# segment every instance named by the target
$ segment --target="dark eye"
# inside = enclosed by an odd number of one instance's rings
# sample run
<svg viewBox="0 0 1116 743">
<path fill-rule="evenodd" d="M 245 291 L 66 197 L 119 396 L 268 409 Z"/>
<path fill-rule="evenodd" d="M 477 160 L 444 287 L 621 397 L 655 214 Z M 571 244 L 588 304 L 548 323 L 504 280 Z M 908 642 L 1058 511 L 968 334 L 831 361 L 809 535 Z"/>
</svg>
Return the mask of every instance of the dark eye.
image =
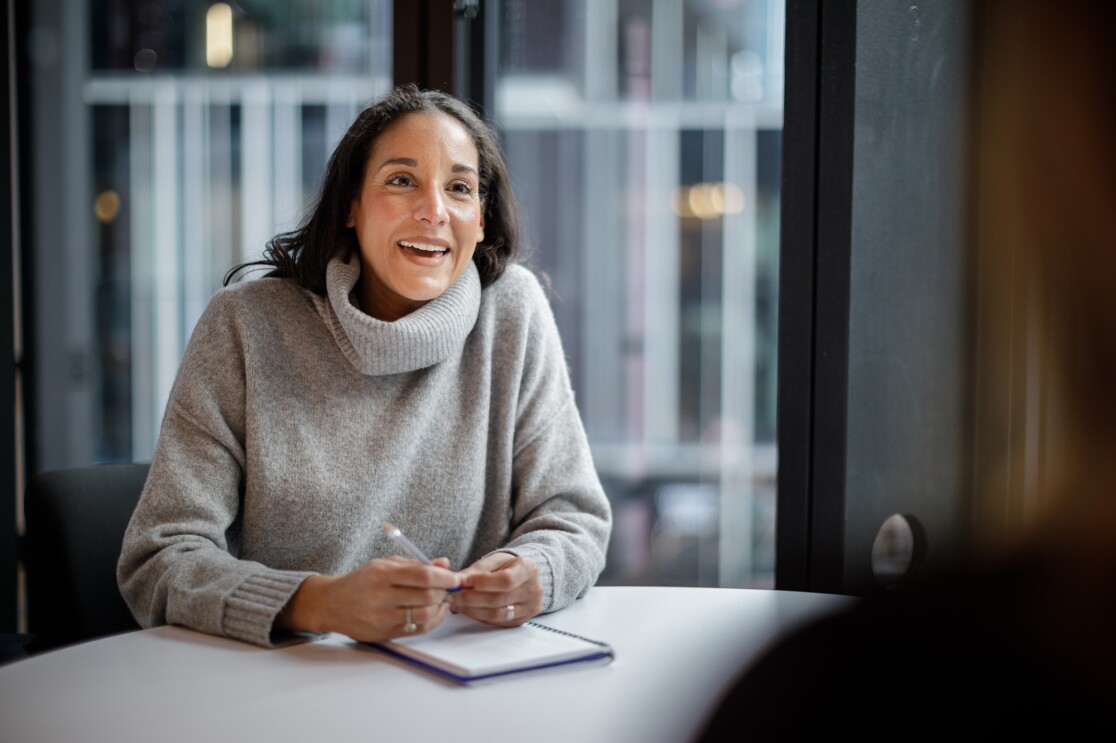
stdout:
<svg viewBox="0 0 1116 743">
<path fill-rule="evenodd" d="M 451 185 L 450 190 L 457 195 L 466 196 L 470 196 L 474 193 L 474 189 L 470 183 L 461 181 L 457 181 Z"/>
<path fill-rule="evenodd" d="M 387 185 L 407 187 L 413 185 L 413 180 L 408 174 L 397 174 L 388 178 L 385 182 Z"/>
</svg>

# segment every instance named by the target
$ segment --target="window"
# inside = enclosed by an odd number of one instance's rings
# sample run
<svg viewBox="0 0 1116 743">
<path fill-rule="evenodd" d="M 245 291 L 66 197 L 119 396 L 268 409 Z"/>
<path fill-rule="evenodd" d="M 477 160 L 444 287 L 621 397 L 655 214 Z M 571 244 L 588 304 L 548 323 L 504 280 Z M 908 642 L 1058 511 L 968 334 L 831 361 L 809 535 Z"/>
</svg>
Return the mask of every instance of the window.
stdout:
<svg viewBox="0 0 1116 743">
<path fill-rule="evenodd" d="M 89 3 L 59 23 L 46 3 L 36 5 L 29 48 L 35 84 L 35 261 L 39 300 L 36 306 L 38 368 L 35 435 L 41 468 L 101 461 L 142 461 L 151 458 L 163 409 L 187 339 L 202 310 L 232 264 L 259 258 L 268 238 L 296 225 L 315 196 L 328 155 L 357 112 L 391 86 L 391 0 L 232 4 L 169 0 L 127 0 L 113 3 Z"/>
<path fill-rule="evenodd" d="M 610 0 L 539 3 L 509 0 L 503 3 L 495 113 L 527 224 L 531 264 L 551 278 L 553 302 L 596 463 L 614 505 L 616 524 L 606 581 L 766 587 L 773 581 L 775 477 L 775 372 L 784 5 L 780 2 Z"/>
<path fill-rule="evenodd" d="M 552 298 L 593 451 L 617 518 L 606 581 L 741 586 L 771 586 L 774 562 L 776 333 L 784 6 L 780 0 L 505 0 L 498 5 L 500 30 L 494 112 L 527 222 L 528 260 L 552 280 Z M 360 108 L 392 85 L 392 0 L 228 4 L 179 0 L 119 0 L 109 3 L 76 3 L 82 12 L 60 13 L 61 0 L 34 4 L 28 43 L 33 103 L 35 372 L 32 457 L 38 470 L 97 461 L 147 460 L 152 455 L 165 403 L 189 333 L 229 266 L 260 257 L 268 238 L 297 224 L 316 193 L 328 154 Z"/>
</svg>

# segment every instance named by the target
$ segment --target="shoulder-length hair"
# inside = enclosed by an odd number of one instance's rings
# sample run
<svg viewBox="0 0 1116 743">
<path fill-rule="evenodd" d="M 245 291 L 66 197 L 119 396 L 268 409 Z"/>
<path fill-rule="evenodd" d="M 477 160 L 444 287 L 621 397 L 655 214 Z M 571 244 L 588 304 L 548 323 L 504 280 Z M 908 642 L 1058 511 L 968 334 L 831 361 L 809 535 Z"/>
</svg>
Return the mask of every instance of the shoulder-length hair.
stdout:
<svg viewBox="0 0 1116 743">
<path fill-rule="evenodd" d="M 479 195 L 483 203 L 485 241 L 477 245 L 473 259 L 479 272 L 482 287 L 486 287 L 500 277 L 508 264 L 514 261 L 519 249 L 519 212 L 510 184 L 510 179 L 493 130 L 459 99 L 438 91 L 421 90 L 415 85 L 399 86 L 384 99 L 364 109 L 347 131 L 330 157 L 318 200 L 301 225 L 293 231 L 278 234 L 267 243 L 263 259 L 236 265 L 226 275 L 223 283 L 228 284 L 241 270 L 253 266 L 272 267 L 267 276 L 292 279 L 301 286 L 320 295 L 326 294 L 326 267 L 333 256 L 346 257 L 359 248 L 355 230 L 347 225 L 353 199 L 360 193 L 366 164 L 376 140 L 393 122 L 409 114 L 423 112 L 447 114 L 461 123 L 470 134 L 477 149 L 479 169 Z"/>
</svg>

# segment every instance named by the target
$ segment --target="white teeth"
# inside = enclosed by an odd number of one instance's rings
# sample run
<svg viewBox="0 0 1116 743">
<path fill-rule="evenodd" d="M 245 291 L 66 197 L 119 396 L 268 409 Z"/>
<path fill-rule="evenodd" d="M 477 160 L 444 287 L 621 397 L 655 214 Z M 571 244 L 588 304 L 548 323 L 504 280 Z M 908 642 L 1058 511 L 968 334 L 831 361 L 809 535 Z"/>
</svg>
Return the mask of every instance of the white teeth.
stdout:
<svg viewBox="0 0 1116 743">
<path fill-rule="evenodd" d="M 420 250 L 427 252 L 438 253 L 447 252 L 448 249 L 442 246 L 433 245 L 418 243 L 414 243 L 406 241 L 399 241 L 399 244 L 403 246 Z"/>
</svg>

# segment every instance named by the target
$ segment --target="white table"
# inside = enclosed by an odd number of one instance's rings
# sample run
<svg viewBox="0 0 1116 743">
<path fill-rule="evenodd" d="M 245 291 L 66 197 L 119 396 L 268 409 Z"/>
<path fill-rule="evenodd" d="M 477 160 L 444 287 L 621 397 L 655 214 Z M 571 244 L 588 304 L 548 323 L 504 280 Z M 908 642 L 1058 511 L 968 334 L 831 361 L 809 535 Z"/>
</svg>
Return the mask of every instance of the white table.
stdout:
<svg viewBox="0 0 1116 743">
<path fill-rule="evenodd" d="M 611 665 L 568 669 L 470 688 L 450 685 L 339 635 L 275 651 L 173 627 L 138 631 L 65 648 L 0 667 L 0 740 L 23 743 L 71 741 L 149 741 L 207 743 L 218 741 L 334 741 L 430 741 L 495 743 L 525 741 L 678 743 L 692 738 L 728 682 L 778 635 L 808 618 L 842 606 L 852 599 L 824 594 L 715 588 L 597 587 L 568 609 L 538 619 L 547 624 L 611 643 L 617 654 Z"/>
</svg>

